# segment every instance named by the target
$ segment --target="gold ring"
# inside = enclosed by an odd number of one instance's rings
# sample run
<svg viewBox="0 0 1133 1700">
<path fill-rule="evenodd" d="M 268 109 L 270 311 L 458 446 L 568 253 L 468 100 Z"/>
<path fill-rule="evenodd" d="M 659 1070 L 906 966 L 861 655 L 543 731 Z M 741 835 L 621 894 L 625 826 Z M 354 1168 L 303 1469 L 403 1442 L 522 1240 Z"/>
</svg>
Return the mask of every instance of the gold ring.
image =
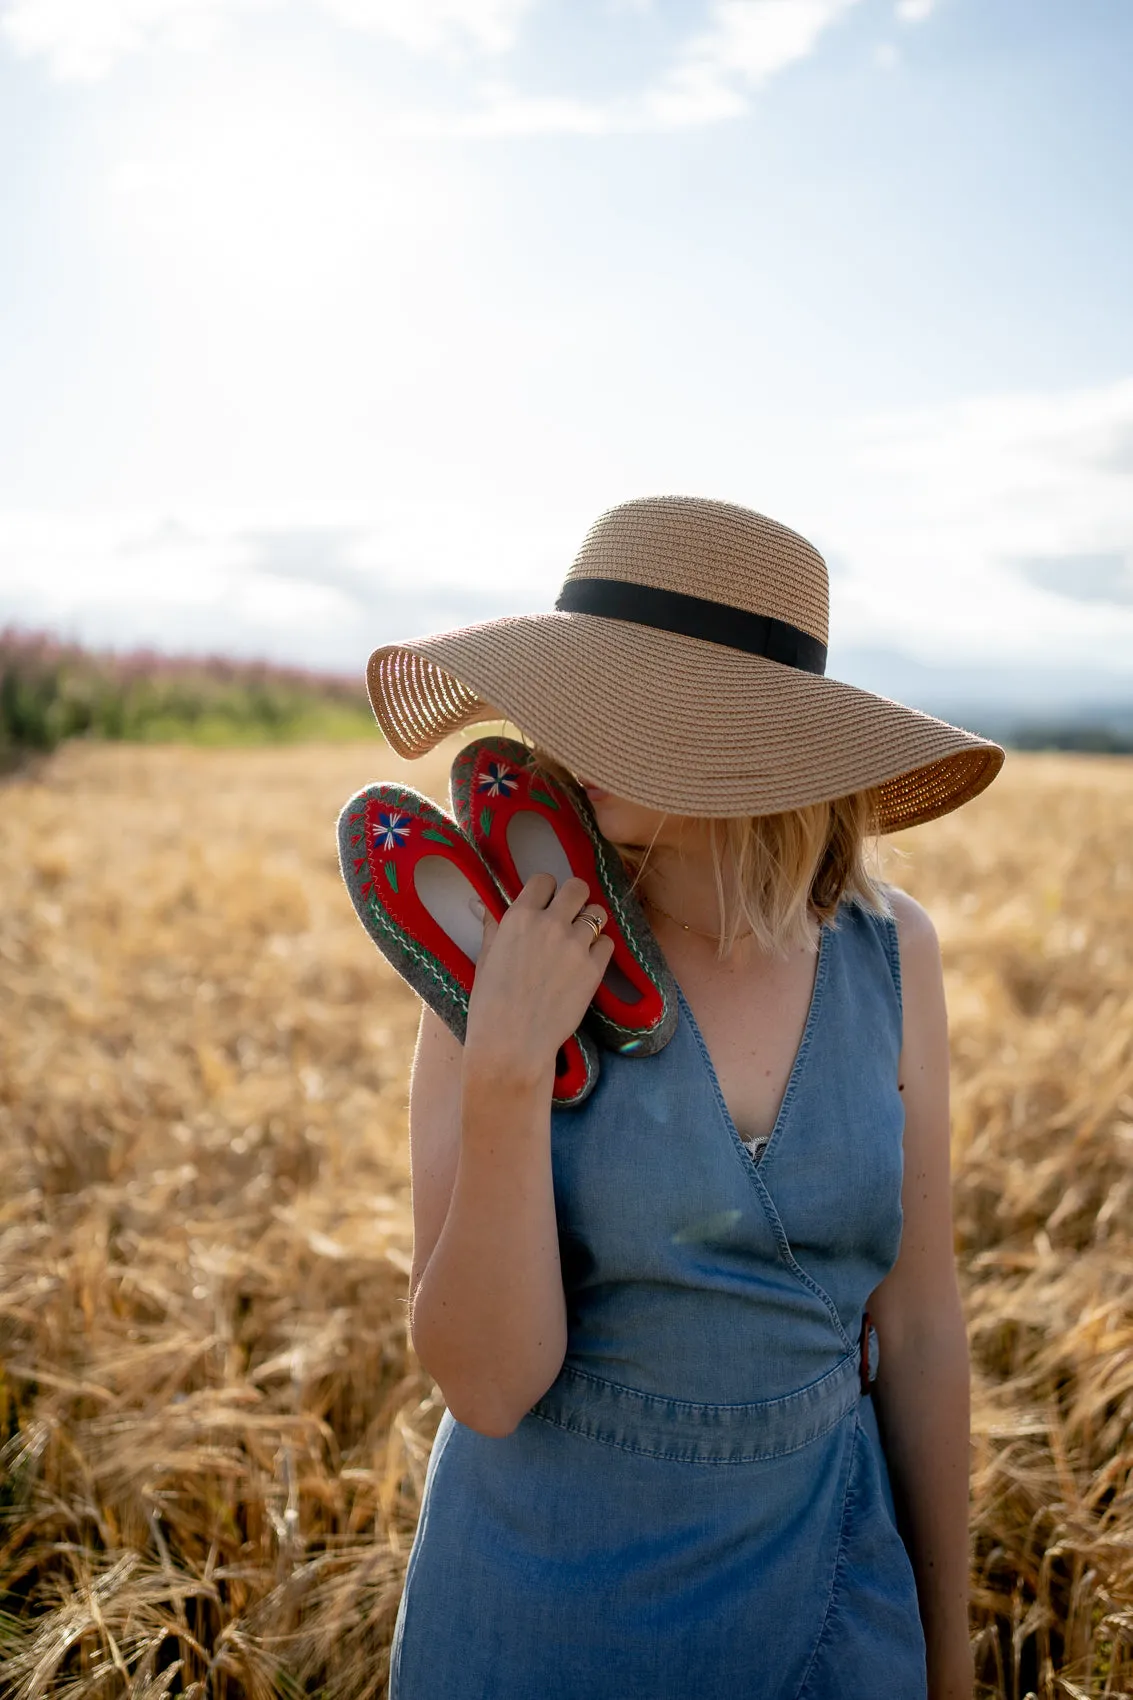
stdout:
<svg viewBox="0 0 1133 1700">
<path fill-rule="evenodd" d="M 607 917 L 603 914 L 599 916 L 585 909 L 579 913 L 579 918 L 592 927 L 595 940 L 599 937 L 606 923 Z"/>
</svg>

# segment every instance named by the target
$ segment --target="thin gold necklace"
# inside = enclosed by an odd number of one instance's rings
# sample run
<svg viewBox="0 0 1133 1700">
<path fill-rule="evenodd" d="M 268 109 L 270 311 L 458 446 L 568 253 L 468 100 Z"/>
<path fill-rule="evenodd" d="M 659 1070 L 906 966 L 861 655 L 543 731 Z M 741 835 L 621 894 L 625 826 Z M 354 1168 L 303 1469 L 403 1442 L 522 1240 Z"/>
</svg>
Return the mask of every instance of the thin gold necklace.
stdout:
<svg viewBox="0 0 1133 1700">
<path fill-rule="evenodd" d="M 721 943 L 721 935 L 694 927 L 680 920 L 662 907 L 653 899 L 647 897 L 645 900 L 649 907 L 683 929 L 717 944 Z M 750 929 L 745 933 L 738 935 L 737 940 L 751 936 L 754 930 Z"/>
</svg>

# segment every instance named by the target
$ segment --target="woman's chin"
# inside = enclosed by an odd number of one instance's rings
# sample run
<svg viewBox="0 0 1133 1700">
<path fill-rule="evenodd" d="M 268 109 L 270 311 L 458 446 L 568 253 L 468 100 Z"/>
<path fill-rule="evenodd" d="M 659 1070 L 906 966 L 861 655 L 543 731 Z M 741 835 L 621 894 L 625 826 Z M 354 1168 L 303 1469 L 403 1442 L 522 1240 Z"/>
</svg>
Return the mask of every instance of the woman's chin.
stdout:
<svg viewBox="0 0 1133 1700">
<path fill-rule="evenodd" d="M 660 813 L 618 797 L 597 787 L 586 787 L 586 793 L 602 835 L 611 842 L 631 849 L 638 848 L 644 850 L 654 841 L 664 818 Z"/>
</svg>

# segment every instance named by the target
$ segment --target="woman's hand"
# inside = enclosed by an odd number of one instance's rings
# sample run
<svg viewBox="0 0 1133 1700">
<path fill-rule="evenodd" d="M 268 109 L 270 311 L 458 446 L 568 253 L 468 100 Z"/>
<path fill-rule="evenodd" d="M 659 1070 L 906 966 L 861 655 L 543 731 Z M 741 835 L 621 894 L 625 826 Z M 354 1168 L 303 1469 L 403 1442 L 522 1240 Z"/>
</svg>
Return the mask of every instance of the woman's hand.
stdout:
<svg viewBox="0 0 1133 1700">
<path fill-rule="evenodd" d="M 588 903 L 589 889 L 582 879 L 570 878 L 557 888 L 553 875 L 540 873 L 530 878 L 498 924 L 484 916 L 484 940 L 469 1001 L 465 1046 L 465 1066 L 490 1072 L 497 1081 L 536 1083 L 553 1077 L 556 1052 L 577 1028 L 607 968 L 614 949 L 611 939 L 595 935 L 592 926 L 578 915 Z"/>
</svg>

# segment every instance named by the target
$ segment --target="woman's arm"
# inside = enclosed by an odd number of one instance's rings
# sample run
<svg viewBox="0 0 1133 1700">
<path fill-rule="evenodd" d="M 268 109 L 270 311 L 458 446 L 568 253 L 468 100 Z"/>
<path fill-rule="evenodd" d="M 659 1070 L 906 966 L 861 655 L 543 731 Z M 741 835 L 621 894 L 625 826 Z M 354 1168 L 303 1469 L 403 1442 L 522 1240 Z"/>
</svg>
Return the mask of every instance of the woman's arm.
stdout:
<svg viewBox="0 0 1133 1700">
<path fill-rule="evenodd" d="M 410 1294 L 410 1331 L 419 1359 L 439 1384 L 453 1417 L 487 1435 L 506 1436 L 554 1380 L 566 1351 L 566 1321 L 551 1167 L 550 1116 L 556 1052 L 579 1022 L 609 962 L 612 944 L 575 919 L 588 894 L 584 882 L 568 879 L 556 894 L 553 878 L 541 874 L 529 882 L 497 927 L 488 920 L 470 1002 L 464 1048 L 430 1010 L 424 1010 L 411 1084 L 410 1116 L 414 1241 Z"/>
<path fill-rule="evenodd" d="M 892 892 L 900 946 L 904 1018 L 899 1077 L 905 1109 L 902 1243 L 896 1263 L 869 1303 L 879 1336 L 880 1360 L 874 1395 L 900 1523 L 913 1565 L 927 1646 L 929 1700 L 972 1700 L 973 1678 L 968 1619 L 969 1515 L 969 1362 L 965 1327 L 956 1276 L 951 1209 L 948 1030 L 939 942 L 930 917 L 907 893 Z"/>
</svg>

